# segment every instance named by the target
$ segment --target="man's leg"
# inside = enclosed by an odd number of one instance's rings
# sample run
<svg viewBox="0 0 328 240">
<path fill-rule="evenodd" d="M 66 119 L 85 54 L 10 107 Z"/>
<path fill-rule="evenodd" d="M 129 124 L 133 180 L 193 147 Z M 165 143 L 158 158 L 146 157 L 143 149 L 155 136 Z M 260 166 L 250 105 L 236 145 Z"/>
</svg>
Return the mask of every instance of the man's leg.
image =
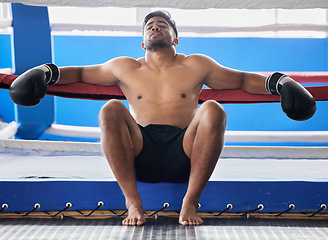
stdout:
<svg viewBox="0 0 328 240">
<path fill-rule="evenodd" d="M 102 149 L 122 191 L 125 197 L 126 202 L 126 206 L 128 210 L 128 217 L 121 222 L 125 225 L 141 225 L 145 223 L 145 219 L 141 199 L 138 193 L 134 168 L 134 162 L 135 156 L 139 154 L 143 146 L 143 139 L 139 127 L 122 102 L 117 100 L 111 100 L 103 106 L 100 112 L 99 117 L 101 132 L 101 141 Z"/>
<path fill-rule="evenodd" d="M 215 167 L 224 145 L 224 136 L 226 125 L 226 114 L 221 105 L 214 101 L 208 101 L 202 104 L 188 128 L 185 134 L 183 142 L 185 153 L 190 157 L 191 165 L 191 169 L 187 192 L 184 198 L 180 214 L 179 223 L 183 225 L 197 225 L 202 224 L 203 220 L 197 216 L 197 210 L 199 199 Z"/>
</svg>

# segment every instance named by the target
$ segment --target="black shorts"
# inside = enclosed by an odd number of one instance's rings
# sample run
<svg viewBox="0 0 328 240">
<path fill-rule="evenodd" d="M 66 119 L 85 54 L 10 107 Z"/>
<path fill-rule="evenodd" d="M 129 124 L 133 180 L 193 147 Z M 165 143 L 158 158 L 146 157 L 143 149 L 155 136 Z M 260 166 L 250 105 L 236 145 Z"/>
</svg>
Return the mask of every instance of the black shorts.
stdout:
<svg viewBox="0 0 328 240">
<path fill-rule="evenodd" d="M 135 159 L 135 172 L 137 181 L 154 183 L 159 182 L 172 182 L 176 183 L 183 182 L 188 182 L 190 171 L 190 160 L 183 150 L 183 139 L 186 129 L 182 129 L 178 127 L 167 125 L 159 125 L 151 124 L 144 127 L 139 125 L 143 138 L 143 148 L 140 154 Z"/>
</svg>

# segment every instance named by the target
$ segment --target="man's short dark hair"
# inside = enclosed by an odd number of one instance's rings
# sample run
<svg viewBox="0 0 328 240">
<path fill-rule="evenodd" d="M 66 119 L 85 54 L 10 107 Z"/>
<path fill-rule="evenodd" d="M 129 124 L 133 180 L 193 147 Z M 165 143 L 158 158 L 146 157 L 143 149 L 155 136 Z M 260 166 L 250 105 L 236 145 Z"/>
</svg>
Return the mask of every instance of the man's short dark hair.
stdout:
<svg viewBox="0 0 328 240">
<path fill-rule="evenodd" d="M 171 20 L 171 15 L 168 11 L 162 10 L 156 10 L 156 11 L 149 13 L 144 19 L 143 26 L 143 30 L 146 24 L 149 20 L 150 19 L 154 17 L 161 17 L 165 19 L 170 25 L 173 29 L 176 35 L 177 38 L 178 36 L 178 32 L 177 30 L 175 21 L 172 18 Z"/>
</svg>

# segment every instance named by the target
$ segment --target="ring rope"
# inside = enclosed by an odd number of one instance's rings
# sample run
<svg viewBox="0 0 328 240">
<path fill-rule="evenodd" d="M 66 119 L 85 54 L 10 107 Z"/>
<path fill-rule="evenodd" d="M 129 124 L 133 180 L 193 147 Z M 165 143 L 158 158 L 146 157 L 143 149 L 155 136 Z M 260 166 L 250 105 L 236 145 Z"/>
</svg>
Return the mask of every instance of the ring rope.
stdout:
<svg viewBox="0 0 328 240">
<path fill-rule="evenodd" d="M 98 100 L 102 100 L 117 99 L 124 100 L 126 99 L 121 89 L 117 86 L 105 86 L 82 83 L 73 83 L 75 84 L 63 85 L 49 85 L 47 94 L 50 95 L 62 97 Z M 276 102 L 280 102 L 280 96 L 265 94 L 251 94 L 239 89 L 237 90 L 223 90 L 203 89 L 199 97 L 199 103 L 203 103 L 204 101 L 212 99 L 222 103 L 257 103 Z M 306 82 L 311 82 L 328 83 L 328 73 L 317 72 L 312 74 L 306 73 L 290 73 L 289 76 L 299 82 L 305 83 Z M 328 86 L 313 86 L 311 87 L 306 87 L 313 96 L 316 101 L 324 101 L 328 100 Z M 17 77 L 16 75 L 4 74 L 0 73 L 0 88 L 9 89 L 10 85 Z"/>
<path fill-rule="evenodd" d="M 97 155 L 95 156 L 103 155 L 100 142 L 80 142 L 58 141 L 22 140 L 6 139 L 4 140 L 0 140 L 0 153 L 17 153 L 21 154 L 23 153 L 36 155 L 40 154 L 41 155 L 46 152 L 62 153 L 60 154 L 70 156 L 89 155 Z M 328 147 L 299 147 L 277 146 L 225 146 L 221 155 L 221 158 L 246 158 L 267 159 L 265 158 L 274 159 L 327 159 L 328 153 Z"/>
<path fill-rule="evenodd" d="M 225 138 L 226 142 L 239 142 L 237 143 L 246 142 L 299 142 L 322 143 L 328 143 L 328 131 L 231 131 L 227 130 L 225 134 Z M 44 132 L 49 134 L 61 136 L 75 137 L 92 138 L 100 138 L 100 134 L 101 132 L 99 127 L 92 127 L 76 126 L 56 124 L 53 124 Z M 0 132 L 0 139 L 6 139 L 1 137 L 1 130 Z"/>
</svg>

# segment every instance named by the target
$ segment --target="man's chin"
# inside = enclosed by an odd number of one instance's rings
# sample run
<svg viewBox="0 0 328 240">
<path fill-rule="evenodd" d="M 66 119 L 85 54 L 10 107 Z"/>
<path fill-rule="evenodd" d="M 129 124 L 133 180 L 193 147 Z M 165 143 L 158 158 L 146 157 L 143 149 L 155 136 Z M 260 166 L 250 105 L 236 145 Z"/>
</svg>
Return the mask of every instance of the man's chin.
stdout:
<svg viewBox="0 0 328 240">
<path fill-rule="evenodd" d="M 146 47 L 147 50 L 154 51 L 161 49 L 169 48 L 171 46 L 167 44 L 161 41 L 162 42 L 153 42 Z"/>
</svg>

